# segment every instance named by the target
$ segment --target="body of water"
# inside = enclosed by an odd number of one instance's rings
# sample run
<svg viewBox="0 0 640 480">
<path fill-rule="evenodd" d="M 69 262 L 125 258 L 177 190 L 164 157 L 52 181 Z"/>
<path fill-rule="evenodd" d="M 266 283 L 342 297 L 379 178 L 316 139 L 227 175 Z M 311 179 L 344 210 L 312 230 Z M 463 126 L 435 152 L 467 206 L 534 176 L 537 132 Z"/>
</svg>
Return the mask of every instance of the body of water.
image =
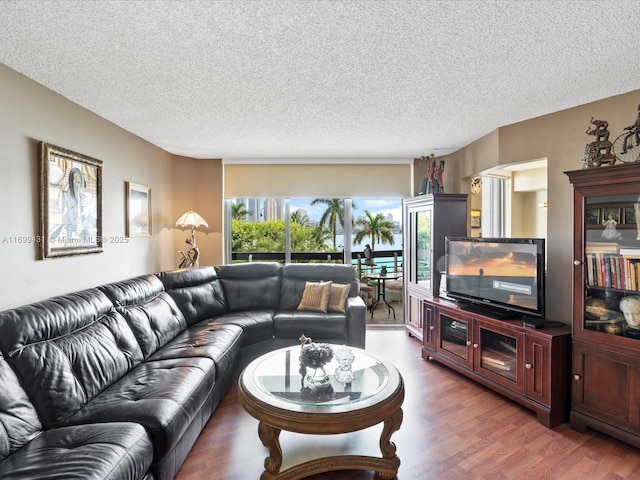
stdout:
<svg viewBox="0 0 640 480">
<path fill-rule="evenodd" d="M 403 236 L 401 233 L 393 234 L 394 240 L 393 244 L 386 244 L 376 243 L 374 250 L 380 252 L 380 251 L 397 250 L 402 250 L 403 246 Z M 357 245 L 352 244 L 351 249 L 353 253 L 363 252 L 365 245 L 370 242 L 370 238 L 365 238 L 361 244 Z M 344 245 L 344 235 L 336 235 L 336 244 L 339 249 L 343 249 Z"/>
</svg>

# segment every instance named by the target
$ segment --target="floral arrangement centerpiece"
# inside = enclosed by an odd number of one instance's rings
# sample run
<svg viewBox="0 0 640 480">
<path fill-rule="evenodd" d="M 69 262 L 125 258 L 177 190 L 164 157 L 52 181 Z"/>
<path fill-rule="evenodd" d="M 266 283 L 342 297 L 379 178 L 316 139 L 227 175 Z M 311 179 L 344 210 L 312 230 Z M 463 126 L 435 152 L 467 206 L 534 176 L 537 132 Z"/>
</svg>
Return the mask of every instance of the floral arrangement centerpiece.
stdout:
<svg viewBox="0 0 640 480">
<path fill-rule="evenodd" d="M 300 366 L 300 373 L 303 378 L 303 386 L 305 379 L 310 388 L 318 388 L 326 385 L 330 386 L 330 380 L 328 375 L 324 370 L 324 366 L 332 360 L 334 355 L 332 346 L 326 343 L 314 343 L 311 338 L 302 335 L 300 338 L 302 344 L 299 358 Z"/>
<path fill-rule="evenodd" d="M 316 368 L 321 368 L 333 359 L 334 354 L 333 349 L 329 344 L 323 343 L 314 343 L 312 339 L 303 335 L 299 338 L 302 344 L 301 352 L 299 357 L 300 365 L 303 367 Z"/>
</svg>

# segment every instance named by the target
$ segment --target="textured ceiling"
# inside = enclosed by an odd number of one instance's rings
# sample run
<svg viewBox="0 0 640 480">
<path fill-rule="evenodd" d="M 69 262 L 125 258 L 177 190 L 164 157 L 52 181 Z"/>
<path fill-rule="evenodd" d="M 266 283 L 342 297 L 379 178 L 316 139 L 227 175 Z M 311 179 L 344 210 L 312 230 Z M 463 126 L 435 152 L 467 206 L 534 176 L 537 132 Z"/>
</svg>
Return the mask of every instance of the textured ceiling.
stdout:
<svg viewBox="0 0 640 480">
<path fill-rule="evenodd" d="M 636 0 L 566 1 L 414 1 L 308 1 L 22 1 L 0 0 L 0 62 L 131 132 L 172 153 L 199 158 L 249 159 L 360 158 L 400 159 L 452 152 L 502 126 L 640 88 L 640 12 Z M 629 106 L 630 119 L 637 108 Z"/>
</svg>

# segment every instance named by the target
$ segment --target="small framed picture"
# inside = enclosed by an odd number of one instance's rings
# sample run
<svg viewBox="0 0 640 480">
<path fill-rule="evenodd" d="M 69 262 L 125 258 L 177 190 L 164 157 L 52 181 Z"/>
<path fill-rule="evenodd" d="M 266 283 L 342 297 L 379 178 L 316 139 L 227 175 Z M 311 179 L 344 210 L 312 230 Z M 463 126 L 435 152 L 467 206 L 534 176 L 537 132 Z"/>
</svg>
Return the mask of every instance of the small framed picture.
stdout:
<svg viewBox="0 0 640 480">
<path fill-rule="evenodd" d="M 472 209 L 470 213 L 471 213 L 470 224 L 471 228 L 481 228 L 481 210 L 479 209 Z"/>
<path fill-rule="evenodd" d="M 151 196 L 151 188 L 144 185 L 131 182 L 125 182 L 126 186 L 126 237 L 143 237 L 152 235 L 152 219 Z"/>
<path fill-rule="evenodd" d="M 637 224 L 636 217 L 636 210 L 634 206 L 625 206 L 624 209 L 624 218 L 623 223 L 626 225 L 635 225 Z M 638 213 L 640 214 L 640 210 Z"/>
<path fill-rule="evenodd" d="M 602 221 L 601 218 L 601 208 L 587 208 L 585 214 L 585 221 L 587 226 L 593 226 L 600 227 Z"/>
<path fill-rule="evenodd" d="M 603 223 L 613 221 L 617 224 L 621 223 L 620 222 L 621 216 L 621 207 L 604 207 L 603 212 L 602 221 Z"/>
</svg>

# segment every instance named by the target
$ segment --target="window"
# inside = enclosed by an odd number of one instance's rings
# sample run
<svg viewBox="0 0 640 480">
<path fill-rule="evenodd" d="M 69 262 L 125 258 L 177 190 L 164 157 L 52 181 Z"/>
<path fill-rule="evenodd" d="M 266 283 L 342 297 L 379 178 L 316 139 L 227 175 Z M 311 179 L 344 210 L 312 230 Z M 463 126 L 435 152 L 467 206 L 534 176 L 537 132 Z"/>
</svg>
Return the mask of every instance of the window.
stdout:
<svg viewBox="0 0 640 480">
<path fill-rule="evenodd" d="M 375 251 L 388 253 L 380 263 L 397 261 L 402 249 L 402 200 L 398 198 L 381 199 L 315 198 L 233 198 L 226 200 L 227 262 L 260 261 L 300 262 L 305 261 L 357 262 L 357 255 L 362 253 L 366 244 L 370 244 Z"/>
</svg>

